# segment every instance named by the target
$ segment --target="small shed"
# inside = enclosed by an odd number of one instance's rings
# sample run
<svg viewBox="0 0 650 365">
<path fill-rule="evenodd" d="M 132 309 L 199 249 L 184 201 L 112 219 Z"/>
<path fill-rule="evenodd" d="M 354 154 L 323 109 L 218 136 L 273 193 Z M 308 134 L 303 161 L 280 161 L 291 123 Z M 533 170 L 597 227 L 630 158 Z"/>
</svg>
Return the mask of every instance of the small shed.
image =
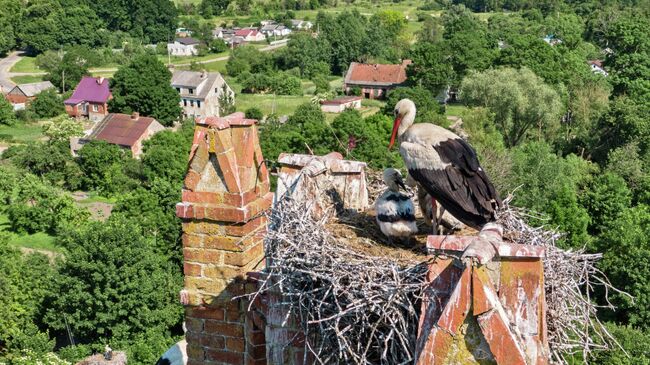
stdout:
<svg viewBox="0 0 650 365">
<path fill-rule="evenodd" d="M 340 113 L 349 108 L 357 109 L 361 109 L 361 102 L 362 98 L 359 96 L 344 96 L 346 97 L 335 98 L 337 99 L 325 100 L 320 102 L 321 106 L 321 111 L 329 113 Z"/>
<path fill-rule="evenodd" d="M 284 153 L 279 156 L 280 168 L 278 178 L 275 200 L 281 199 L 285 194 L 301 194 L 299 198 L 315 201 L 314 211 L 316 215 L 322 214 L 325 207 L 330 206 L 332 202 L 342 211 L 365 211 L 369 206 L 367 185 L 365 169 L 367 165 L 365 162 L 344 160 L 341 154 L 333 152 L 323 156 Z M 325 199 L 329 201 L 320 201 Z"/>
<path fill-rule="evenodd" d="M 14 87 L 7 93 L 6 98 L 9 102 L 13 104 L 15 110 L 20 110 L 25 108 L 27 104 L 35 98 L 39 93 L 43 91 L 55 87 L 50 81 L 44 81 L 42 82 L 31 83 L 25 84 L 19 84 Z"/>
</svg>

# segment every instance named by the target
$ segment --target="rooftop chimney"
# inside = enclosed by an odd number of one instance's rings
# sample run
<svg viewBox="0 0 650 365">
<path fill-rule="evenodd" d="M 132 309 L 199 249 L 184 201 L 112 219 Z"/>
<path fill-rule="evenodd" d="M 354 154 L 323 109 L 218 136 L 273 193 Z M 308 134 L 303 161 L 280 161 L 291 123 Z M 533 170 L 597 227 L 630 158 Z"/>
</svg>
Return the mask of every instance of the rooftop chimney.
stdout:
<svg viewBox="0 0 650 365">
<path fill-rule="evenodd" d="M 132 119 L 134 120 L 138 120 L 139 118 L 139 112 L 133 112 L 131 116 Z"/>
<path fill-rule="evenodd" d="M 103 83 L 104 79 L 105 78 L 100 76 L 97 80 L 97 83 L 101 85 Z"/>
</svg>

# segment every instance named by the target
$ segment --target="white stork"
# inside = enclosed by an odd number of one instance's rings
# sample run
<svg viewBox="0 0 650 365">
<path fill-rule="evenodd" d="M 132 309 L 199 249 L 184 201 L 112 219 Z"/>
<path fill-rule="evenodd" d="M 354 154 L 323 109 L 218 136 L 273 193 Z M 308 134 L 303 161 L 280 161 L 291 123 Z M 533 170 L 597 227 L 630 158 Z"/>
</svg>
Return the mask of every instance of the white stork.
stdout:
<svg viewBox="0 0 650 365">
<path fill-rule="evenodd" d="M 394 111 L 395 118 L 389 148 L 394 145 L 396 137 L 400 145 L 400 153 L 404 160 L 410 176 L 420 185 L 452 215 L 465 224 L 478 230 L 485 224 L 494 220 L 495 209 L 501 205 L 501 201 L 495 189 L 480 165 L 474 150 L 468 143 L 451 131 L 430 123 L 413 124 L 416 113 L 415 103 L 408 99 L 402 99 L 396 105 Z"/>
<path fill-rule="evenodd" d="M 379 196 L 375 203 L 376 220 L 382 232 L 389 238 L 407 238 L 419 231 L 416 224 L 414 205 L 409 196 L 399 192 L 400 187 L 406 190 L 401 173 L 397 170 L 392 168 L 384 169 L 383 176 L 383 180 L 389 188 Z"/>
</svg>

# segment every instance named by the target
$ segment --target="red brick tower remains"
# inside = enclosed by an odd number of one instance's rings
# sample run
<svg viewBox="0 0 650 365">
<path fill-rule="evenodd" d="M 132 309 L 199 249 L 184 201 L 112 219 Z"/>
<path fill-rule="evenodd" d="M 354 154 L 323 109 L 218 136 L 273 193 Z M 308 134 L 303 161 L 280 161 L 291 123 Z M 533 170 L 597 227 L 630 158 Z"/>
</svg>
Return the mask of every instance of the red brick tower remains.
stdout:
<svg viewBox="0 0 650 365">
<path fill-rule="evenodd" d="M 269 174 L 263 162 L 255 120 L 245 119 L 243 113 L 236 113 L 222 118 L 210 117 L 197 119 L 188 172 L 185 178 L 182 193 L 182 202 L 177 205 L 177 216 L 183 220 L 184 288 L 181 292 L 181 301 L 185 306 L 188 364 L 266 364 L 264 328 L 254 324 L 252 313 L 247 313 L 248 301 L 244 299 L 232 299 L 246 292 L 246 272 L 259 270 L 264 266 L 263 237 L 266 227 L 266 220 L 261 213 L 271 205 L 273 195 L 269 191 Z"/>
</svg>

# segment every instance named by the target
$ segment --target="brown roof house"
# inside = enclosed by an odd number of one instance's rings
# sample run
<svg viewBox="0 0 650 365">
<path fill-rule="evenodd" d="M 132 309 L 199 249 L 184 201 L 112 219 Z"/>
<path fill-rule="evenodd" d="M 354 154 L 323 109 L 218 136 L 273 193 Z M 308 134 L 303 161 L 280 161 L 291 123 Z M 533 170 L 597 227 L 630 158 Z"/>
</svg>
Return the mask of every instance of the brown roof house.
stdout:
<svg viewBox="0 0 650 365">
<path fill-rule="evenodd" d="M 15 86 L 6 94 L 6 98 L 13 106 L 15 110 L 20 110 L 25 108 L 29 102 L 33 100 L 39 93 L 43 91 L 55 87 L 50 81 L 43 81 L 45 82 L 40 82 L 24 84 L 20 84 Z"/>
<path fill-rule="evenodd" d="M 353 88 L 357 88 L 361 89 L 361 94 L 364 98 L 373 99 L 385 98 L 387 92 L 399 86 L 403 85 L 407 78 L 406 73 L 406 68 L 412 62 L 409 60 L 405 60 L 400 64 L 367 64 L 352 62 L 347 72 L 344 83 L 346 93 L 350 94 Z"/>
<path fill-rule="evenodd" d="M 197 117 L 220 116 L 220 109 L 219 98 L 225 92 L 229 93 L 234 101 L 234 93 L 220 73 L 216 72 L 201 72 L 178 70 L 174 70 L 172 74 L 171 86 L 175 88 L 180 95 L 180 103 L 185 117 Z"/>
<path fill-rule="evenodd" d="M 130 150 L 133 158 L 139 158 L 142 153 L 143 142 L 155 134 L 165 129 L 160 123 L 153 118 L 149 117 L 142 117 L 136 112 L 130 115 L 118 113 L 110 113 L 100 122 L 96 125 L 88 136 L 78 141 L 71 141 L 71 145 L 74 153 L 86 143 L 92 140 L 102 140 Z"/>
</svg>

